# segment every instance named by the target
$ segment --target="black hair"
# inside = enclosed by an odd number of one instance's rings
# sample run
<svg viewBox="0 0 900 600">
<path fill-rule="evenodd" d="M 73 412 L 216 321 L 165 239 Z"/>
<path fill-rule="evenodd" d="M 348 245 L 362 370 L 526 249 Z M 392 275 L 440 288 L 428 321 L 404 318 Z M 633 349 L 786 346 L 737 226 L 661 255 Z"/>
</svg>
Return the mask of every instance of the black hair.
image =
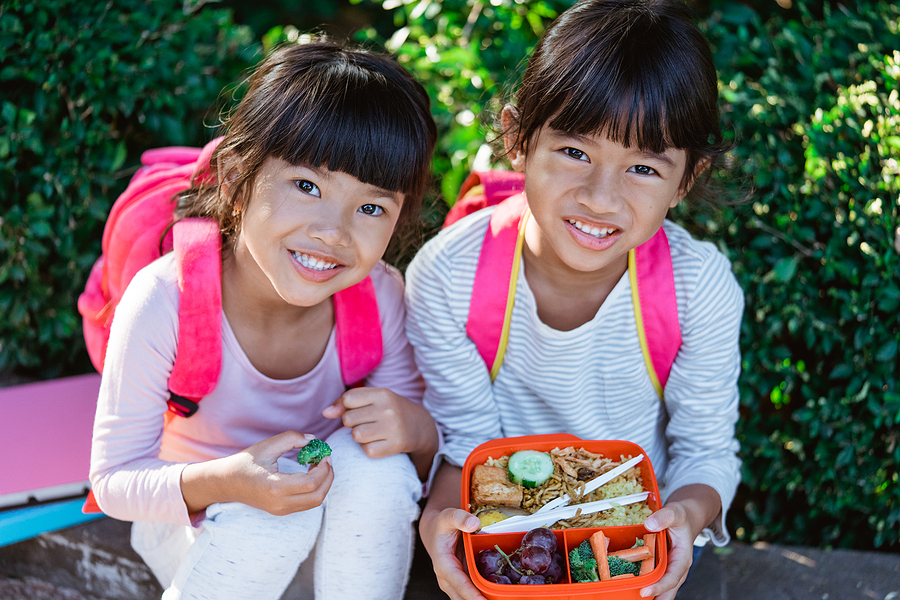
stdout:
<svg viewBox="0 0 900 600">
<path fill-rule="evenodd" d="M 632 143 L 642 150 L 659 153 L 671 147 L 687 150 L 687 161 L 682 188 L 692 183 L 696 167 L 701 160 L 713 162 L 728 149 L 720 130 L 716 73 L 708 42 L 694 23 L 686 6 L 674 0 L 583 0 L 562 14 L 547 30 L 534 50 L 515 100 L 518 116 L 514 131 L 515 146 L 525 147 L 545 124 L 556 130 L 583 135 L 604 135 L 628 148 Z"/>
<path fill-rule="evenodd" d="M 273 156 L 294 165 L 303 165 L 347 173 L 363 182 L 404 195 L 399 223 L 417 215 L 430 175 L 431 158 L 436 139 L 436 128 L 430 112 L 430 101 L 423 87 L 391 57 L 368 50 L 348 47 L 320 37 L 306 43 L 281 46 L 264 59 L 250 77 L 248 90 L 233 112 L 223 120 L 224 138 L 213 154 L 212 164 L 226 165 L 219 179 L 229 182 L 227 195 L 216 182 L 212 186 L 199 183 L 179 199 L 178 217 L 207 216 L 218 220 L 228 239 L 237 229 L 239 216 L 232 215 L 235 202 L 251 188 L 255 175 L 266 159 Z"/>
</svg>

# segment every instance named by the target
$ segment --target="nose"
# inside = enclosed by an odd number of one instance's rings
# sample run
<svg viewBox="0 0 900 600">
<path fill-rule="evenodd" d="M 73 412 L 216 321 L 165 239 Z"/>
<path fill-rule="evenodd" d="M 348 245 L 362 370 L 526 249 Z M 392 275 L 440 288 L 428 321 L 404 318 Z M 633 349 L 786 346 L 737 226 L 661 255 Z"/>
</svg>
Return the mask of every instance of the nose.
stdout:
<svg viewBox="0 0 900 600">
<path fill-rule="evenodd" d="M 349 237 L 347 225 L 348 219 L 341 211 L 333 207 L 323 207 L 312 221 L 310 228 L 310 233 L 311 237 L 321 240 L 325 245 L 336 247 L 347 245 Z"/>
<path fill-rule="evenodd" d="M 590 176 L 586 177 L 579 185 L 576 196 L 579 203 L 595 214 L 601 214 L 615 211 L 620 207 L 622 200 L 622 191 L 618 179 L 614 173 L 599 169 Z"/>
</svg>

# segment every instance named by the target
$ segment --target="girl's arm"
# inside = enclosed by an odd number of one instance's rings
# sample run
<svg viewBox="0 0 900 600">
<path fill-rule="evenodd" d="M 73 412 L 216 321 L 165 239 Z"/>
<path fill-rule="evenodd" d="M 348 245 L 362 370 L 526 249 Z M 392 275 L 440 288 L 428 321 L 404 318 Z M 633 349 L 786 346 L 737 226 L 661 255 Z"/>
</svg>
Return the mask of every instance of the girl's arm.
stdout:
<svg viewBox="0 0 900 600">
<path fill-rule="evenodd" d="M 373 269 L 372 278 L 377 293 L 379 315 L 382 322 L 383 357 L 381 362 L 366 379 L 366 387 L 350 389 L 322 413 L 326 418 L 341 418 L 344 425 L 352 429 L 353 437 L 370 457 L 377 458 L 400 453 L 408 453 L 421 479 L 425 480 L 431 470 L 440 442 L 434 419 L 422 405 L 424 383 L 416 366 L 413 351 L 405 332 L 406 312 L 403 297 L 403 280 L 397 270 L 380 263 Z"/>
<path fill-rule="evenodd" d="M 477 517 L 459 508 L 459 503 L 462 469 L 443 462 L 435 476 L 431 492 L 420 519 L 419 527 L 420 535 L 432 561 L 437 580 L 441 589 L 452 599 L 485 600 L 471 580 L 464 567 L 461 558 L 460 532 L 474 533 L 481 525 Z"/>
<path fill-rule="evenodd" d="M 331 467 L 326 462 L 309 473 L 278 474 L 273 465 L 279 454 L 304 445 L 308 437 L 293 433 L 274 437 L 234 455 L 219 459 L 192 463 L 168 461 L 160 458 L 168 396 L 167 383 L 174 361 L 177 343 L 177 283 L 167 273 L 168 257 L 137 273 L 117 308 L 109 342 L 93 432 L 90 477 L 95 496 L 102 510 L 112 517 L 129 521 L 160 521 L 190 525 L 191 517 L 214 502 L 238 500 L 274 513 L 303 509 L 320 502 L 331 483 Z"/>
</svg>

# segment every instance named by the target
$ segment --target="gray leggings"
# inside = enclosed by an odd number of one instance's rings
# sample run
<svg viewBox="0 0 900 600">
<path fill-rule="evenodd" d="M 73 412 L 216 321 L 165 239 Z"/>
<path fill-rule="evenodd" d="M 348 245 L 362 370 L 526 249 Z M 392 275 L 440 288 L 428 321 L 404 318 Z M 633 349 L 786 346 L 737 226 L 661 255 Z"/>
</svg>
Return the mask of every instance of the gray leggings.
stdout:
<svg viewBox="0 0 900 600">
<path fill-rule="evenodd" d="M 162 600 L 253 600 L 277 600 L 292 581 L 300 565 L 315 548 L 313 561 L 314 598 L 331 600 L 370 599 L 400 600 L 404 593 L 412 559 L 414 534 L 413 523 L 418 515 L 421 484 L 406 454 L 379 459 L 368 458 L 346 429 L 340 429 L 327 440 L 333 451 L 334 481 L 322 507 L 281 517 L 238 503 L 214 504 L 207 509 L 206 519 L 197 528 L 161 523 L 136 522 L 132 529 L 132 546 L 149 566 L 165 589 Z M 295 461 L 279 459 L 279 470 L 295 472 L 301 469 Z"/>
</svg>

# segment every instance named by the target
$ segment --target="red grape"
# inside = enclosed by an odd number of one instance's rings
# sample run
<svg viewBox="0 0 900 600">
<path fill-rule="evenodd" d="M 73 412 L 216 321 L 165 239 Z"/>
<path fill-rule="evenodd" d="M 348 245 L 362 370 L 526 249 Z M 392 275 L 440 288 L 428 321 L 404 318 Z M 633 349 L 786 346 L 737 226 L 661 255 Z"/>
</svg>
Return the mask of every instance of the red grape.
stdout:
<svg viewBox="0 0 900 600">
<path fill-rule="evenodd" d="M 485 577 L 489 575 L 499 573 L 507 561 L 500 552 L 494 548 L 488 548 L 480 551 L 476 558 L 476 564 L 480 573 Z"/>
<path fill-rule="evenodd" d="M 559 583 L 563 579 L 565 568 L 565 561 L 562 556 L 562 555 L 557 552 L 553 553 L 551 565 L 543 574 L 546 579 L 551 583 Z"/>
<path fill-rule="evenodd" d="M 519 585 L 524 585 L 545 584 L 546 582 L 542 575 L 535 574 L 533 575 L 523 575 L 519 581 Z"/>
<path fill-rule="evenodd" d="M 544 548 L 552 553 L 557 550 L 558 543 L 555 534 L 548 528 L 543 527 L 530 530 L 524 536 L 521 543 L 522 547 L 531 546 L 538 546 Z"/>
<path fill-rule="evenodd" d="M 509 578 L 503 575 L 498 574 L 494 573 L 487 576 L 486 575 L 486 579 L 491 582 L 499 584 L 510 584 L 512 583 Z"/>
<path fill-rule="evenodd" d="M 522 548 L 520 553 L 522 566 L 526 569 L 538 574 L 544 573 L 550 565 L 552 561 L 551 553 L 543 547 L 535 546 L 527 546 Z"/>
<path fill-rule="evenodd" d="M 510 564 L 505 565 L 502 574 L 508 577 L 512 583 L 518 583 L 519 579 L 521 578 L 523 569 L 522 567 L 520 558 L 518 553 L 510 554 Z"/>
</svg>

